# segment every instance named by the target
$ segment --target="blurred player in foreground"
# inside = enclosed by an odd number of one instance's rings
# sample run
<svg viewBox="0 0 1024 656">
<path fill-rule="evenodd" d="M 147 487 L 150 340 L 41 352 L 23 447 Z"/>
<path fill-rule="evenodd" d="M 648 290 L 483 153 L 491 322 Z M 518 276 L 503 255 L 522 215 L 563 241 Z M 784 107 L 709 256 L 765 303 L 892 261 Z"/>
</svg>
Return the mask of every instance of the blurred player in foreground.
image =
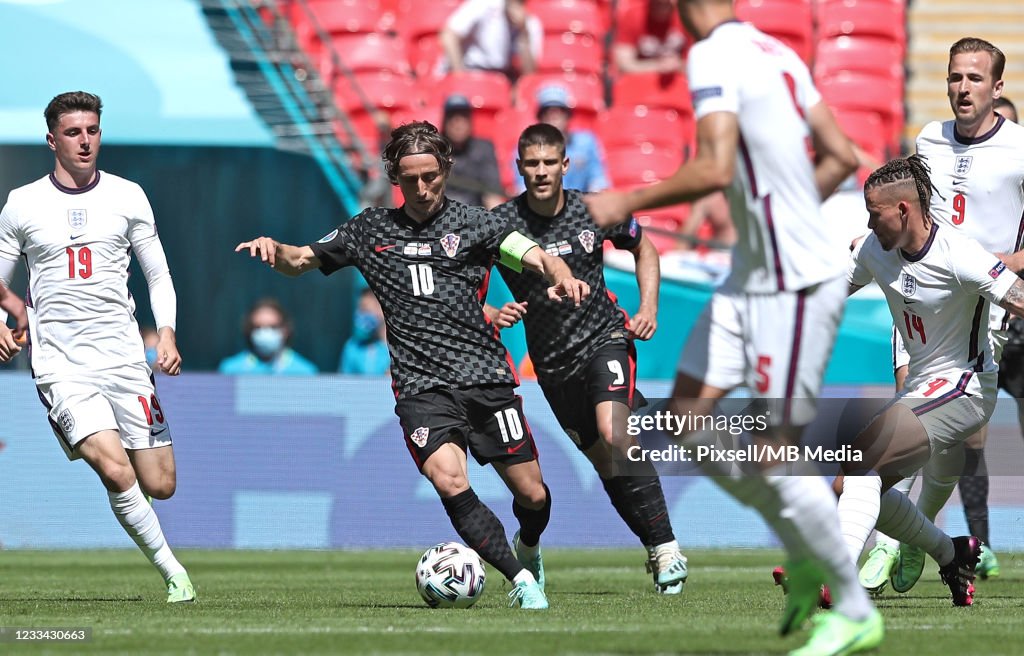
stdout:
<svg viewBox="0 0 1024 656">
<path fill-rule="evenodd" d="M 636 352 L 631 339 L 649 340 L 657 328 L 658 288 L 660 279 L 659 254 L 634 220 L 607 230 L 595 227 L 577 190 L 563 190 L 563 175 L 572 164 L 566 155 L 565 138 L 559 128 L 543 123 L 528 127 L 519 138 L 517 164 L 527 192 L 493 210 L 520 232 L 539 243 L 550 254 L 559 254 L 576 274 L 590 286 L 592 293 L 577 310 L 546 298 L 547 281 L 531 272 L 515 272 L 505 267 L 499 270 L 516 300 L 497 310 L 490 308 L 496 324 L 503 328 L 524 320 L 528 346 L 541 388 L 561 426 L 594 466 L 616 511 L 648 550 L 648 563 L 657 593 L 679 594 L 687 579 L 687 563 L 674 536 L 659 477 L 649 462 L 630 464 L 630 471 L 617 471 L 613 458 L 628 464 L 628 450 L 637 440 L 627 435 L 627 420 L 632 409 L 646 403 L 636 388 Z M 603 272 L 603 244 L 606 240 L 633 253 L 641 299 L 639 310 L 629 319 L 606 287 Z M 519 542 L 517 551 L 534 548 Z"/>
<path fill-rule="evenodd" d="M 872 173 L 864 185 L 871 232 L 853 253 L 848 276 L 851 293 L 875 280 L 883 292 L 909 357 L 909 370 L 903 389 L 894 402 L 874 418 L 852 445 L 865 453 L 864 464 L 844 463 L 843 471 L 849 475 L 836 480 L 841 524 L 852 563 L 856 561 L 876 521 L 880 529 L 935 558 L 942 579 L 950 588 L 955 606 L 973 605 L 975 571 L 980 555 L 980 541 L 975 537 L 951 538 L 938 529 L 903 493 L 889 488 L 926 463 L 939 476 L 957 476 L 963 467 L 963 443 L 989 421 L 996 404 L 998 370 L 990 330 L 990 302 L 1018 315 L 1024 314 L 1024 283 L 997 257 L 960 231 L 933 220 L 930 213 L 932 187 L 926 164 L 918 155 L 894 160 Z"/>
<path fill-rule="evenodd" d="M 8 284 L 19 257 L 25 257 L 30 283 L 27 301 L 33 377 L 51 425 L 69 459 L 84 459 L 101 478 L 116 518 L 166 580 L 168 602 L 195 601 L 194 585 L 166 542 L 156 514 L 146 496 L 165 500 L 176 492 L 176 471 L 170 429 L 157 397 L 127 285 L 131 253 L 137 257 L 146 279 L 158 332 L 157 365 L 165 374 L 178 375 L 181 362 L 175 339 L 176 296 L 150 204 L 139 185 L 96 168 L 101 141 L 101 98 L 85 92 L 67 92 L 52 99 L 44 113 L 48 130 L 47 143 L 55 155 L 55 170 L 41 179 L 12 191 L 0 216 L 0 285 Z"/>
<path fill-rule="evenodd" d="M 798 443 L 803 427 L 811 422 L 844 307 L 847 285 L 843 275 L 847 244 L 821 221 L 820 205 L 857 166 L 855 152 L 815 88 L 806 65 L 783 43 L 736 19 L 730 0 L 680 0 L 678 7 L 684 26 L 697 40 L 688 57 L 688 76 L 697 116 L 697 155 L 664 181 L 634 190 L 602 193 L 585 200 L 598 226 L 623 222 L 637 210 L 691 201 L 726 188 L 739 239 L 733 251 L 732 270 L 696 323 L 681 354 L 671 408 L 679 417 L 714 414 L 715 402 L 740 385 L 749 387 L 754 397 L 770 401 L 769 431 L 753 437 L 771 444 Z M 816 608 L 822 583 L 830 585 L 835 611 L 817 617 L 810 639 L 797 655 L 851 653 L 876 647 L 883 639 L 883 621 L 857 580 L 856 568 L 843 551 L 835 498 L 812 464 L 796 473 L 777 462 L 760 462 L 760 473 L 732 475 L 714 470 L 715 481 L 743 503 L 755 507 L 780 538 L 787 551 L 787 603 L 780 629 L 784 635 L 800 627 Z M 692 444 L 718 438 L 704 431 L 685 436 Z M 814 146 L 815 162 L 808 157 L 808 141 Z"/>
<path fill-rule="evenodd" d="M 1024 255 L 1021 251 L 1024 224 L 1024 128 L 995 112 L 995 101 L 1002 95 L 1005 56 L 996 46 L 984 40 L 970 37 L 954 42 L 949 51 L 947 93 L 954 118 L 927 124 L 916 139 L 917 153 L 926 159 L 939 199 L 931 205 L 931 215 L 938 223 L 974 239 L 988 252 L 1003 255 L 1012 271 L 1024 270 Z M 922 575 L 926 553 L 909 545 L 903 547 L 881 533 L 860 574 L 862 585 L 873 592 L 881 592 L 890 580 L 895 591 L 908 592 Z M 988 428 L 983 424 L 965 445 L 964 489 L 965 511 L 976 502 L 987 505 L 988 478 L 984 463 L 984 445 Z M 927 466 L 923 471 L 921 492 L 916 505 L 932 520 L 948 500 L 962 472 L 947 471 L 940 475 Z M 970 528 L 984 543 L 979 569 L 981 576 L 998 575 L 999 563 L 988 545 L 987 511 L 980 516 L 972 509 Z M 990 318 L 995 361 L 999 363 L 1007 338 L 1008 312 L 993 304 Z M 894 333 L 897 390 L 901 389 L 907 373 L 907 352 L 898 333 Z M 897 489 L 908 494 L 915 479 L 911 476 L 897 485 Z"/>
<path fill-rule="evenodd" d="M 496 260 L 516 270 L 527 267 L 552 283 L 547 292 L 551 299 L 578 305 L 590 291 L 558 257 L 552 257 L 492 213 L 445 198 L 445 185 L 452 166 L 451 145 L 429 122 L 414 122 L 395 128 L 383 154 L 389 179 L 401 189 L 405 202 L 401 209 L 373 208 L 361 212 L 318 241 L 306 246 L 285 245 L 265 236 L 239 244 L 236 249 L 259 258 L 284 275 L 295 276 L 317 269 L 326 275 L 346 266 L 356 266 L 379 300 L 384 313 L 399 419 L 404 431 L 406 444 L 420 472 L 433 484 L 459 536 L 514 584 L 509 599 L 523 608 L 547 609 L 542 562 L 539 551 L 525 568 L 511 551 L 502 523 L 471 489 L 467 473 L 467 450 L 482 464 L 491 463 L 514 495 L 513 511 L 520 523 L 519 540 L 536 546 L 549 519 L 551 503 L 548 488 L 543 482 L 533 439 L 523 413 L 521 398 L 513 392 L 519 381 L 495 328 L 483 310 L 489 272 Z"/>
<path fill-rule="evenodd" d="M 4 283 L 0 281 L 0 362 L 7 362 L 20 352 L 22 344 L 27 340 L 27 332 L 28 328 L 27 315 L 24 303 L 19 297 L 9 290 Z M 16 325 L 13 331 L 5 324 L 8 314 L 15 318 Z"/>
</svg>

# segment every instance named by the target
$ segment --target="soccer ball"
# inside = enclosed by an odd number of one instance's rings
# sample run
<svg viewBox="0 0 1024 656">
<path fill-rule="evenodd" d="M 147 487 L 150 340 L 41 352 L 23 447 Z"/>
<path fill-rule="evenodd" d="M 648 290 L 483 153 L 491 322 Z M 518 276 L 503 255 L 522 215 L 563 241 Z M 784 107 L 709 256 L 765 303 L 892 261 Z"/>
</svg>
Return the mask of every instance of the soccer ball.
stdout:
<svg viewBox="0 0 1024 656">
<path fill-rule="evenodd" d="M 429 607 L 436 608 L 468 608 L 478 600 L 484 590 L 485 580 L 485 567 L 478 554 L 468 547 L 456 542 L 445 542 L 429 548 L 418 561 L 416 569 L 416 583 L 418 591 Z"/>
</svg>

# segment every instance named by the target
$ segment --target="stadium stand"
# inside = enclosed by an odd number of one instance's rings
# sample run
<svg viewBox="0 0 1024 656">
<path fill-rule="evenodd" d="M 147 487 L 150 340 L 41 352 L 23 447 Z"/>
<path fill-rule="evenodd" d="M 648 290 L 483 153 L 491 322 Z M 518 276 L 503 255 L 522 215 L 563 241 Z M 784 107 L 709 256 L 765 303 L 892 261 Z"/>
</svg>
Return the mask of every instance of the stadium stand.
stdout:
<svg viewBox="0 0 1024 656">
<path fill-rule="evenodd" d="M 789 46 L 808 64 L 812 62 L 814 54 L 814 24 L 811 0 L 737 0 L 735 4 L 736 16 L 742 20 L 752 23 L 762 31 L 778 39 Z"/>
</svg>

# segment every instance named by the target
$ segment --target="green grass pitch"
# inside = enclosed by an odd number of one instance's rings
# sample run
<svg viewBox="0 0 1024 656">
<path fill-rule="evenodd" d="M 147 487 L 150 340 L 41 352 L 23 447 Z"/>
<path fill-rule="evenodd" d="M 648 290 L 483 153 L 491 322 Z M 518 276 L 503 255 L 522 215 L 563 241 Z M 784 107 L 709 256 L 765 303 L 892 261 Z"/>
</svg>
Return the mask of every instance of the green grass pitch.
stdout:
<svg viewBox="0 0 1024 656">
<path fill-rule="evenodd" d="M 198 604 L 167 606 L 158 576 L 137 551 L 41 552 L 0 550 L 0 627 L 92 627 L 90 644 L 29 643 L 0 645 L 0 653 L 95 654 L 477 654 L 745 654 L 784 653 L 805 641 L 806 632 L 781 640 L 775 630 L 783 606 L 782 593 L 772 585 L 770 572 L 781 556 L 775 551 L 690 551 L 690 582 L 679 598 L 654 595 L 642 565 L 643 551 L 637 550 L 549 550 L 545 557 L 551 610 L 530 612 L 508 608 L 500 574 L 490 569 L 482 601 L 469 610 L 430 610 L 420 600 L 414 585 L 414 565 L 420 553 L 409 551 L 344 552 L 179 551 L 179 557 L 189 569 L 200 599 Z M 1024 654 L 1024 554 L 1001 554 L 1002 577 L 979 583 L 974 608 L 953 608 L 933 566 L 910 595 L 884 595 L 877 603 L 886 620 L 887 637 L 882 652 L 901 655 L 933 653 Z"/>
</svg>

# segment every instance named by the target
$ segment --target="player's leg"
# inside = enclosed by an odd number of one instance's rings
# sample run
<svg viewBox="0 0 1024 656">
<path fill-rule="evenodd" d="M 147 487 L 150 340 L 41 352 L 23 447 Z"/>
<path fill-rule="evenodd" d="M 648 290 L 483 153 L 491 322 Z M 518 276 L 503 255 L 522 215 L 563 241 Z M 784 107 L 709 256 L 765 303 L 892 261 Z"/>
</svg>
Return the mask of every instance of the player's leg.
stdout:
<svg viewBox="0 0 1024 656">
<path fill-rule="evenodd" d="M 125 367 L 105 373 L 102 384 L 104 393 L 109 402 L 120 430 L 120 437 L 137 481 L 138 488 L 147 508 L 133 510 L 135 498 L 121 500 L 133 513 L 140 514 L 141 530 L 153 536 L 162 544 L 150 559 L 164 576 L 168 591 L 168 602 L 196 601 L 195 591 L 187 573 L 175 557 L 163 536 L 156 514 L 147 496 L 164 500 L 173 495 L 177 484 L 171 433 L 167 420 L 156 394 L 153 376 L 145 365 Z"/>
<path fill-rule="evenodd" d="M 422 475 L 429 480 L 438 494 L 455 530 L 467 545 L 477 551 L 480 556 L 510 580 L 514 580 L 524 570 L 511 551 L 503 526 L 497 517 L 478 497 L 468 481 L 465 447 L 466 441 L 465 434 L 471 430 L 466 412 L 450 392 L 432 391 L 398 399 L 395 410 L 402 427 L 407 447 Z"/>
<path fill-rule="evenodd" d="M 551 501 L 550 491 L 544 482 L 537 458 L 536 445 L 522 409 L 522 401 L 511 386 L 494 386 L 461 391 L 467 405 L 473 430 L 468 439 L 471 451 L 480 464 L 491 463 L 513 494 L 513 512 L 520 525 L 513 540 L 516 559 L 526 569 L 513 579 L 517 587 L 510 593 L 513 603 L 518 602 L 524 608 L 547 608 L 547 601 L 543 594 L 545 576 L 540 543 L 541 536 L 550 519 Z"/>
</svg>

